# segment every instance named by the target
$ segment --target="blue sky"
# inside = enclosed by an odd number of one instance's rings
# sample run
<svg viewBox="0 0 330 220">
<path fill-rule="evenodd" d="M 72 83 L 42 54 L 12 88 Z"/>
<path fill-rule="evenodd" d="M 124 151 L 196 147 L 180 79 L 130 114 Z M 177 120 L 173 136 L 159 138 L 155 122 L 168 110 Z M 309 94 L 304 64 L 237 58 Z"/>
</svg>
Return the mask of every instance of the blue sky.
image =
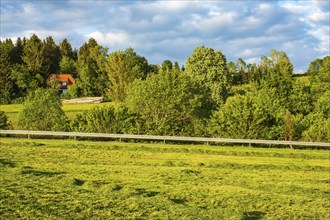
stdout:
<svg viewBox="0 0 330 220">
<path fill-rule="evenodd" d="M 279 1 L 189 1 L 185 0 L 177 1 L 122 1 L 54 0 L 50 1 L 44 0 L 9 0 L 11 1 L 1 0 L 1 39 L 10 38 L 14 40 L 18 37 L 29 37 L 35 32 L 41 39 L 51 35 L 57 43 L 67 38 L 74 48 L 78 48 L 91 37 L 95 38 L 101 46 L 108 47 L 110 52 L 116 50 L 124 50 L 129 47 L 134 48 L 137 53 L 147 58 L 150 64 L 160 64 L 167 59 L 179 62 L 181 66 L 197 46 L 204 45 L 221 51 L 226 57 L 228 61 L 235 61 L 241 57 L 248 63 L 258 63 L 261 56 L 268 55 L 272 48 L 286 52 L 295 68 L 295 72 L 305 72 L 312 60 L 329 55 L 330 27 L 329 29 L 330 11 L 329 0 Z"/>
</svg>

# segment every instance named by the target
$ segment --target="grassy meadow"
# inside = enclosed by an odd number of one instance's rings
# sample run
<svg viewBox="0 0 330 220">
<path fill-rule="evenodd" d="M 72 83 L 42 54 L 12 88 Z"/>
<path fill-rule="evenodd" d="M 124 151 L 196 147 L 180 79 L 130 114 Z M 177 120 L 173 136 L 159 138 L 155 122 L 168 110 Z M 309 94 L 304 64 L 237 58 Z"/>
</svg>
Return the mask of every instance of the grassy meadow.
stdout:
<svg viewBox="0 0 330 220">
<path fill-rule="evenodd" d="M 110 102 L 105 102 L 103 103 L 90 103 L 70 104 L 64 104 L 62 105 L 62 109 L 64 110 L 66 115 L 71 119 L 72 119 L 79 113 L 92 109 L 92 108 L 97 106 L 101 107 L 105 106 L 114 105 L 114 103 Z M 22 110 L 23 104 L 9 104 L 7 105 L 0 105 L 0 110 L 5 112 L 6 115 L 10 124 L 15 128 L 17 118 L 20 111 Z"/>
<path fill-rule="evenodd" d="M 330 151 L 322 150 L 302 150 L 267 148 L 211 146 L 203 145 L 167 145 L 156 143 L 97 142 L 66 140 L 15 139 L 2 137 L 0 141 L 0 219 L 213 219 L 330 219 Z"/>
</svg>

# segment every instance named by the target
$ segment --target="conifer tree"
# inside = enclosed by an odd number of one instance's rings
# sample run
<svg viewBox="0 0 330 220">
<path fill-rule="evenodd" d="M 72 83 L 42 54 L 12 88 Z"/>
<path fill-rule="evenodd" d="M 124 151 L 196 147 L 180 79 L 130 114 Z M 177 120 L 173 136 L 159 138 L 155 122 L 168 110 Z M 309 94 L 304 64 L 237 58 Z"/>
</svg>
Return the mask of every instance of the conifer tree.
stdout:
<svg viewBox="0 0 330 220">
<path fill-rule="evenodd" d="M 62 57 L 64 57 L 65 56 L 73 59 L 73 50 L 71 45 L 67 39 L 65 38 L 59 45 L 60 52 Z"/>
<path fill-rule="evenodd" d="M 12 70 L 12 65 L 10 62 L 9 54 L 6 50 L 5 45 L 1 44 L 0 45 L 0 104 L 6 104 L 10 102 L 12 98 L 13 93 Z"/>
<path fill-rule="evenodd" d="M 52 37 L 51 38 L 50 36 L 46 38 L 43 43 L 43 52 L 45 61 L 45 65 L 49 67 L 46 78 L 50 74 L 55 74 L 59 72 L 59 64 L 61 56 L 59 47 L 57 46 Z"/>
</svg>

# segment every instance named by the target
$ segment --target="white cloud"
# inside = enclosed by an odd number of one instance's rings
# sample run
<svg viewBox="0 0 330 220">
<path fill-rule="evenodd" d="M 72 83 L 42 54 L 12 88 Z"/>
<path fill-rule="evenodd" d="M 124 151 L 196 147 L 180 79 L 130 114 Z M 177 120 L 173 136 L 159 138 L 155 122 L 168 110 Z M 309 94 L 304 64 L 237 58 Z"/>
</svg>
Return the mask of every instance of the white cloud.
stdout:
<svg viewBox="0 0 330 220">
<path fill-rule="evenodd" d="M 30 36 L 35 33 L 42 38 L 51 35 L 58 42 L 67 37 L 74 47 L 79 48 L 89 37 L 93 37 L 103 46 L 109 47 L 110 51 L 119 49 L 123 50 L 130 46 L 147 58 L 150 63 L 161 63 L 164 59 L 177 60 L 183 65 L 187 56 L 190 56 L 196 46 L 203 45 L 221 50 L 226 56 L 228 60 L 236 61 L 239 56 L 251 63 L 263 55 L 267 55 L 271 49 L 283 50 L 287 53 L 295 66 L 299 70 L 307 69 L 309 62 L 316 58 L 329 54 L 329 3 L 325 1 L 86 1 L 24 1 L 24 3 L 16 1 L 1 1 L 1 38 Z"/>
<path fill-rule="evenodd" d="M 98 31 L 96 31 L 86 35 L 87 39 L 86 40 L 89 38 L 94 38 L 100 44 L 104 46 L 106 46 L 112 49 L 117 48 L 115 49 L 120 49 L 128 45 L 130 46 L 135 46 L 133 45 L 129 45 L 133 41 L 130 41 L 130 38 L 126 33 L 122 32 L 117 32 L 111 33 L 113 32 L 106 33 L 102 33 Z"/>
<path fill-rule="evenodd" d="M 328 26 L 323 26 L 319 28 L 314 30 L 309 31 L 308 33 L 313 36 L 317 39 L 318 39 L 319 43 L 315 48 L 315 50 L 322 52 L 328 52 L 329 54 L 330 48 L 330 27 Z"/>
<path fill-rule="evenodd" d="M 308 20 L 312 23 L 323 21 L 328 21 L 328 23 L 330 18 L 330 14 L 329 12 L 325 13 L 327 12 L 314 12 L 316 13 L 312 13 L 307 16 Z"/>
</svg>

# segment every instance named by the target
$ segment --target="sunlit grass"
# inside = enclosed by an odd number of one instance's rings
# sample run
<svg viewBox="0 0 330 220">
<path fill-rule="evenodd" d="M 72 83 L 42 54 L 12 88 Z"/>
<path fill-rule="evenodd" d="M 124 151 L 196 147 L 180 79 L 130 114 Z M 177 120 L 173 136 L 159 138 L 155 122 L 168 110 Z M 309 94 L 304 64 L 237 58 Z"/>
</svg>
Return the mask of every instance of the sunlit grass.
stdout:
<svg viewBox="0 0 330 220">
<path fill-rule="evenodd" d="M 38 218 L 59 219 L 198 219 L 329 219 L 330 151 L 280 149 L 270 148 L 226 147 L 199 145 L 166 145 L 162 144 L 103 142 L 13 139 L 2 138 L 0 144 L 0 166 L 1 170 L 0 191 L 0 215 L 6 219 L 15 219 L 19 218 L 32 219 Z"/>
<path fill-rule="evenodd" d="M 90 103 L 70 104 L 63 104 L 62 107 L 69 119 L 73 119 L 77 114 L 91 109 L 95 107 L 100 107 L 117 105 L 111 102 L 105 102 L 103 103 Z M 10 104 L 8 105 L 0 105 L 0 110 L 5 112 L 6 115 L 10 124 L 12 124 L 15 129 L 18 115 L 22 109 L 23 105 L 21 104 Z"/>
<path fill-rule="evenodd" d="M 300 82 L 306 85 L 309 85 L 310 83 L 310 76 L 296 76 L 295 79 Z"/>
</svg>

